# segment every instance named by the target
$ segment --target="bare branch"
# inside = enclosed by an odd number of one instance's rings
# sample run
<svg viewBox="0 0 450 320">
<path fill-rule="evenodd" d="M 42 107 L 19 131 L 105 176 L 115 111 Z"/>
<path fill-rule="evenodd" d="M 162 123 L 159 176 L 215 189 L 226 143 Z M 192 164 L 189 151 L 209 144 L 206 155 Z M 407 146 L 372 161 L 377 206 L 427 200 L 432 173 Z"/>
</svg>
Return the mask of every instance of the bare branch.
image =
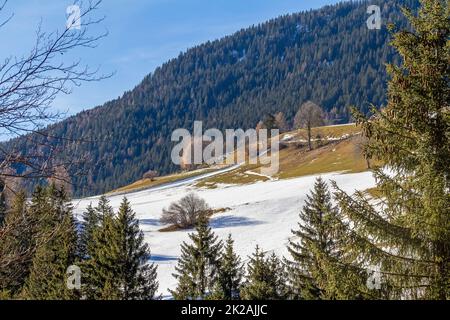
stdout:
<svg viewBox="0 0 450 320">
<path fill-rule="evenodd" d="M 91 0 L 85 4 L 81 1 L 73 2 L 80 7 L 80 15 L 76 21 L 81 26 L 80 30 L 68 27 L 48 33 L 42 30 L 42 23 L 37 27 L 35 44 L 28 54 L 21 57 L 6 57 L 0 65 L 0 134 L 2 138 L 13 138 L 8 142 L 0 144 L 0 177 L 41 178 L 55 178 L 56 171 L 65 172 L 64 177 L 58 177 L 63 181 L 67 182 L 67 172 L 74 174 L 70 168 L 76 168 L 81 158 L 75 161 L 62 159 L 65 145 L 69 142 L 80 143 L 88 141 L 73 140 L 69 137 L 59 137 L 51 133 L 51 128 L 43 129 L 50 124 L 62 119 L 65 114 L 53 110 L 52 106 L 55 99 L 59 94 L 70 94 L 73 87 L 79 86 L 83 83 L 101 80 L 112 76 L 112 74 L 99 74 L 99 68 L 92 68 L 77 61 L 68 62 L 64 59 L 67 53 L 79 48 L 95 48 L 100 40 L 108 35 L 108 31 L 95 35 L 89 33 L 89 27 L 103 22 L 106 17 L 94 18 L 94 14 L 98 9 L 103 0 Z M 0 14 L 7 2 L 0 3 Z M 0 23 L 0 27 L 10 20 L 12 16 Z M 26 135 L 19 140 L 14 137 Z M 61 171 L 61 166 L 67 167 Z"/>
<path fill-rule="evenodd" d="M 2 21 L 0 19 L 0 28 L 7 24 L 13 17 L 14 15 L 12 12 L 9 16 L 9 17 Z M 2 12 L 8 1 L 9 0 L 5 0 L 1 3 L 0 4 L 0 13 Z"/>
</svg>

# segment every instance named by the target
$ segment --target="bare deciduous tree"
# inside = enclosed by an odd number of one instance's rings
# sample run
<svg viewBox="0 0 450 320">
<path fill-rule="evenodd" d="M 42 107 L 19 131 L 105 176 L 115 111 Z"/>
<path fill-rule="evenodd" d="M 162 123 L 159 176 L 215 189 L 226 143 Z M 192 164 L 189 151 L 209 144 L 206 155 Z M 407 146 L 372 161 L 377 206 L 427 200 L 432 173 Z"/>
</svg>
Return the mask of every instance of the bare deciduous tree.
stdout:
<svg viewBox="0 0 450 320">
<path fill-rule="evenodd" d="M 65 180 L 66 177 L 58 177 L 54 167 L 66 167 L 66 172 L 70 172 L 72 167 L 83 159 L 55 159 L 62 153 L 61 144 L 70 138 L 52 136 L 49 129 L 45 129 L 49 124 L 62 119 L 65 114 L 52 110 L 52 105 L 56 97 L 60 94 L 70 94 L 73 87 L 78 86 L 85 82 L 98 81 L 112 75 L 99 74 L 98 68 L 92 69 L 78 61 L 65 61 L 68 53 L 80 48 L 95 48 L 100 39 L 106 36 L 106 32 L 94 36 L 89 33 L 90 26 L 100 23 L 105 17 L 97 18 L 93 17 L 94 13 L 99 7 L 101 0 L 96 0 L 85 3 L 74 1 L 80 8 L 79 20 L 73 21 L 73 25 L 78 24 L 80 29 L 66 27 L 50 33 L 43 31 L 41 25 L 37 28 L 35 44 L 28 54 L 18 57 L 10 56 L 5 58 L 0 64 L 0 136 L 3 141 L 13 137 L 12 141 L 0 143 L 0 179 L 7 177 L 32 178 L 51 178 Z M 14 138 L 19 136 L 27 140 L 27 150 Z M 6 19 L 0 20 L 0 27 L 4 26 L 14 15 L 7 15 Z M 0 14 L 5 11 L 8 0 L 4 0 L 0 5 Z M 18 167 L 22 170 L 12 169 Z"/>
<path fill-rule="evenodd" d="M 278 112 L 275 116 L 275 120 L 276 126 L 280 131 L 280 133 L 283 133 L 289 130 L 285 116 L 283 112 Z"/>
<path fill-rule="evenodd" d="M 308 136 L 308 142 L 309 150 L 312 150 L 311 137 L 311 128 L 314 127 L 321 126 L 325 125 L 325 115 L 321 107 L 310 101 L 306 102 L 307 103 L 302 104 L 297 113 L 294 119 L 294 124 L 295 128 L 300 129 L 306 129 Z"/>
<path fill-rule="evenodd" d="M 164 209 L 161 217 L 160 222 L 164 224 L 170 224 L 175 226 L 179 228 L 187 228 L 191 227 L 195 225 L 200 215 L 207 214 L 210 210 L 210 209 L 206 202 L 195 194 L 194 193 L 190 193 L 179 201 L 171 204 L 168 209 Z"/>
<path fill-rule="evenodd" d="M 264 125 L 262 121 L 259 121 L 256 126 L 255 129 L 258 134 L 260 130 L 263 129 L 264 129 Z"/>
<path fill-rule="evenodd" d="M 69 174 L 64 166 L 55 166 L 53 170 L 55 172 L 54 176 L 50 177 L 48 181 L 50 185 L 53 184 L 55 185 L 57 189 L 62 189 L 69 195 L 71 195 L 73 190 L 72 189 L 72 184 L 70 183 L 71 179 L 70 174 Z"/>
<path fill-rule="evenodd" d="M 143 179 L 151 179 L 149 180 L 154 181 L 155 178 L 159 176 L 158 171 L 154 170 L 150 170 L 146 172 L 145 172 L 143 176 Z"/>
</svg>

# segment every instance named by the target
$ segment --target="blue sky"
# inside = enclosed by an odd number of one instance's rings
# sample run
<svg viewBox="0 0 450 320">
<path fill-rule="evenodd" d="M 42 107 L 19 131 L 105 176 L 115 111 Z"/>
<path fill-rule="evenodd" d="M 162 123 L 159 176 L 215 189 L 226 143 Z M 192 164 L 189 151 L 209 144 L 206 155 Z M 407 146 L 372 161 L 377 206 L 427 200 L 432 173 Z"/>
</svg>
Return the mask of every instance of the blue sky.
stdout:
<svg viewBox="0 0 450 320">
<path fill-rule="evenodd" d="M 265 21 L 283 14 L 296 12 L 338 2 L 337 0 L 104 0 L 97 15 L 107 17 L 94 31 L 101 32 L 105 30 L 109 32 L 108 37 L 101 40 L 97 48 L 78 50 L 70 55 L 71 59 L 80 60 L 93 67 L 100 66 L 104 73 L 115 72 L 113 77 L 97 83 L 88 83 L 73 89 L 72 94 L 58 96 L 54 106 L 71 114 L 94 107 L 119 96 L 125 91 L 131 89 L 141 81 L 144 76 L 169 59 L 175 57 L 181 52 L 193 46 L 231 34 L 242 28 Z M 0 60 L 10 55 L 21 55 L 27 53 L 33 45 L 36 27 L 42 19 L 42 29 L 49 31 L 64 28 L 66 20 L 66 9 L 74 0 L 9 0 L 2 16 L 14 13 L 14 17 L 7 25 L 0 29 Z"/>
</svg>

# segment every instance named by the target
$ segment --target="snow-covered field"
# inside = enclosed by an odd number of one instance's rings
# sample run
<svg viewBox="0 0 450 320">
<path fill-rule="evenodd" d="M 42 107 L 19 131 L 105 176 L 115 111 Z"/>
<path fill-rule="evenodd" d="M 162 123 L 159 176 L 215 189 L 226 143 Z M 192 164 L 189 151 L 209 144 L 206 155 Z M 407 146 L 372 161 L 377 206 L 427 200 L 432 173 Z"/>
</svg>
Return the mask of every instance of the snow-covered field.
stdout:
<svg viewBox="0 0 450 320">
<path fill-rule="evenodd" d="M 274 251 L 280 255 L 287 255 L 286 245 L 292 229 L 297 229 L 298 214 L 309 191 L 312 187 L 317 176 L 309 176 L 294 179 L 263 182 L 247 185 L 221 186 L 215 189 L 200 189 L 192 187 L 192 182 L 186 181 L 182 184 L 177 184 L 170 187 L 157 188 L 131 193 L 126 195 L 137 215 L 146 240 L 151 248 L 152 260 L 158 267 L 158 275 L 160 286 L 160 292 L 164 295 L 168 296 L 168 289 L 176 287 L 176 282 L 172 275 L 180 253 L 180 244 L 188 239 L 188 233 L 193 230 L 173 232 L 158 232 L 161 226 L 158 220 L 164 207 L 168 207 L 170 203 L 178 200 L 188 193 L 193 191 L 206 200 L 213 209 L 230 208 L 231 210 L 214 215 L 211 221 L 211 226 L 221 239 L 225 239 L 230 232 L 235 240 L 235 249 L 245 261 L 253 251 L 257 243 L 266 251 Z M 375 186 L 375 182 L 370 172 L 353 174 L 325 174 L 321 175 L 326 181 L 335 180 L 342 189 L 348 192 L 356 190 L 364 190 Z M 80 215 L 89 203 L 97 204 L 98 196 L 74 201 L 76 215 Z M 109 197 L 111 204 L 115 209 L 119 207 L 123 194 Z"/>
</svg>

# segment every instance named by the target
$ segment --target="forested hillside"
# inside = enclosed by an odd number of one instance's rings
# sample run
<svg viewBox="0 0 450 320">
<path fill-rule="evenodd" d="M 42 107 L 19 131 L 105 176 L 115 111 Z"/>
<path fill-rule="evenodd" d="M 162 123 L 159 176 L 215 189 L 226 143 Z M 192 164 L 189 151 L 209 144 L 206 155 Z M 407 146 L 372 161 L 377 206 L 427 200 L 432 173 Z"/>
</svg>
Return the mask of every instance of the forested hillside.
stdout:
<svg viewBox="0 0 450 320">
<path fill-rule="evenodd" d="M 385 62 L 398 59 L 389 45 L 389 34 L 386 27 L 387 22 L 393 22 L 400 27 L 405 25 L 398 4 L 416 6 L 416 0 L 398 1 L 349 2 L 312 11 L 283 16 L 238 32 L 222 39 L 206 43 L 191 49 L 166 63 L 147 76 L 139 85 L 119 98 L 94 109 L 82 112 L 48 128 L 51 136 L 65 139 L 52 138 L 52 144 L 64 144 L 66 158 L 85 159 L 72 169 L 86 173 L 72 178 L 76 195 L 98 194 L 138 180 L 149 169 L 158 170 L 162 175 L 177 170 L 170 160 L 170 152 L 173 145 L 170 141 L 172 131 L 180 127 L 192 130 L 193 120 L 203 120 L 206 127 L 229 128 L 253 128 L 265 114 L 282 111 L 290 121 L 302 102 L 311 100 L 323 107 L 327 112 L 330 120 L 335 123 L 349 122 L 348 106 L 355 105 L 366 113 L 370 104 L 381 105 L 385 102 L 386 77 Z M 369 30 L 365 24 L 369 15 L 365 12 L 369 4 L 379 4 L 382 10 L 383 26 L 381 30 Z M 12 141 L 15 148 L 28 151 L 33 149 L 33 139 L 18 138 Z M 41 137 L 35 139 L 51 139 Z"/>
</svg>

